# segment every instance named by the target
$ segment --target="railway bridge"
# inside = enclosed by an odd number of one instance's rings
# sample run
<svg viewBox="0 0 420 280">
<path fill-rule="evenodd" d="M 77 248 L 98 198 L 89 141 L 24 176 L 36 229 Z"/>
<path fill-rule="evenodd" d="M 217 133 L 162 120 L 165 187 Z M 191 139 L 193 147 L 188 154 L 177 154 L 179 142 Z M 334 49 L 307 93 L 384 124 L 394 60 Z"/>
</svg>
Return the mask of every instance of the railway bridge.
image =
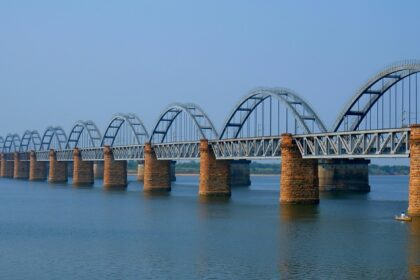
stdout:
<svg viewBox="0 0 420 280">
<path fill-rule="evenodd" d="M 281 159 L 280 203 L 319 203 L 319 191 L 369 191 L 368 170 L 369 158 L 410 158 L 409 214 L 420 215 L 420 137 L 418 88 L 420 67 L 420 61 L 411 60 L 392 64 L 377 73 L 361 85 L 342 110 L 331 129 L 327 128 L 310 105 L 295 92 L 286 88 L 258 88 L 251 91 L 240 99 L 226 119 L 222 129 L 218 131 L 203 110 L 195 104 L 171 104 L 161 112 L 152 130 L 148 130 L 136 114 L 117 114 L 113 116 L 103 133 L 92 121 L 77 121 L 68 134 L 59 126 L 50 126 L 42 134 L 34 130 L 26 130 L 23 135 L 9 134 L 0 138 L 0 176 L 18 179 L 47 180 L 52 183 L 68 181 L 69 166 L 71 166 L 74 185 L 92 185 L 96 177 L 102 177 L 105 188 L 124 188 L 127 184 L 127 161 L 138 161 L 138 178 L 144 181 L 144 192 L 170 192 L 175 160 L 197 159 L 200 163 L 199 196 L 231 196 L 231 184 L 249 184 L 249 164 L 251 160 L 271 159 Z"/>
</svg>

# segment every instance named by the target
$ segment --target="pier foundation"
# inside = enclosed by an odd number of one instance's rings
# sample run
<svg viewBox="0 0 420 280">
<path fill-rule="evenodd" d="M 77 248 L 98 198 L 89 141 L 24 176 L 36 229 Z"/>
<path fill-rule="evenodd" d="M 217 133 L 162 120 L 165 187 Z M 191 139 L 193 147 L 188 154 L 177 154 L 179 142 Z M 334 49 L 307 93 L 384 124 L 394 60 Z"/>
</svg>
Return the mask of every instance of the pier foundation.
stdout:
<svg viewBox="0 0 420 280">
<path fill-rule="evenodd" d="M 137 172 L 137 181 L 142 182 L 144 182 L 144 161 L 138 161 Z"/>
<path fill-rule="evenodd" d="M 112 149 L 107 144 L 104 148 L 104 174 L 103 183 L 104 187 L 109 189 L 116 188 L 123 188 L 127 187 L 127 161 L 116 161 L 113 156 Z"/>
<path fill-rule="evenodd" d="M 29 161 L 24 161 L 19 157 L 21 157 L 19 152 L 15 152 L 14 155 L 14 173 L 13 178 L 16 179 L 28 179 L 29 177 Z"/>
<path fill-rule="evenodd" d="M 43 161 L 37 161 L 36 157 L 36 153 L 33 151 L 30 152 L 29 175 L 29 180 L 34 181 L 40 181 L 45 180 L 47 179 L 46 172 L 47 168 L 46 167 L 47 162 Z"/>
<path fill-rule="evenodd" d="M 102 161 L 96 161 L 94 164 L 94 178 L 97 179 L 103 179 L 104 173 L 104 162 Z"/>
<path fill-rule="evenodd" d="M 56 154 L 56 153 L 52 148 L 49 153 L 49 173 L 48 182 L 51 183 L 58 183 L 67 182 L 68 178 L 68 175 L 67 162 L 63 161 L 57 161 Z"/>
<path fill-rule="evenodd" d="M 318 173 L 318 164 L 317 160 L 311 159 L 303 159 L 297 146 L 293 139 L 291 134 L 286 133 L 281 135 L 281 167 L 280 200 L 281 204 L 319 204 Z"/>
<path fill-rule="evenodd" d="M 368 168 L 370 161 L 365 159 L 329 159 L 325 160 L 320 160 L 318 165 L 319 185 L 319 191 L 332 191 L 355 192 L 361 192 L 363 193 L 370 192 L 369 177 Z"/>
<path fill-rule="evenodd" d="M 83 161 L 82 159 L 80 150 L 78 148 L 74 148 L 73 153 L 73 185 L 93 185 L 94 183 L 94 174 L 93 161 Z"/>
<path fill-rule="evenodd" d="M 230 180 L 231 171 L 230 170 L 230 160 L 216 160 L 214 153 L 212 149 L 209 145 L 208 140 L 204 139 L 200 141 L 200 174 L 199 191 L 199 195 L 204 196 L 217 196 L 228 197 L 231 195 Z"/>
<path fill-rule="evenodd" d="M 230 165 L 231 173 L 231 185 L 232 187 L 237 186 L 249 186 L 251 185 L 250 174 L 250 165 L 251 161 L 247 160 L 234 160 L 236 161 L 231 161 Z"/>
<path fill-rule="evenodd" d="M 171 160 L 158 160 L 155 152 L 150 143 L 146 143 L 145 146 L 144 157 L 145 155 L 144 170 L 144 192 L 166 192 L 171 190 Z"/>
<path fill-rule="evenodd" d="M 420 125 L 411 125 L 410 138 L 410 164 L 409 187 L 409 192 L 408 213 L 413 216 L 420 216 Z"/>
<path fill-rule="evenodd" d="M 14 162 L 7 159 L 7 155 L 3 154 L 1 154 L 1 165 L 0 176 L 2 177 L 9 178 L 13 178 L 14 172 Z"/>
</svg>

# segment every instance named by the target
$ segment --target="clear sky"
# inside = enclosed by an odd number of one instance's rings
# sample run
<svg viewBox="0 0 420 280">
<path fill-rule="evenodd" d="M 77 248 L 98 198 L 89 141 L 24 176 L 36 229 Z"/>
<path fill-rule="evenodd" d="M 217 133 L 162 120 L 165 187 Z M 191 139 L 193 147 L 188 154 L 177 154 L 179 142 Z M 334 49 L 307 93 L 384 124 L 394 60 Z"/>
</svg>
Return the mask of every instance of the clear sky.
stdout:
<svg viewBox="0 0 420 280">
<path fill-rule="evenodd" d="M 133 112 L 140 116 L 150 131 L 162 109 L 172 102 L 193 102 L 202 106 L 220 130 L 225 118 L 243 95 L 257 86 L 282 86 L 295 90 L 313 106 L 330 128 L 339 112 L 358 87 L 373 74 L 389 63 L 408 58 L 420 58 L 420 1 L 271 1 L 267 0 L 151 1 L 106 1 L 102 0 L 60 1 L 23 1 L 1 0 L 0 5 L 0 116 L 1 122 L 0 135 L 4 136 L 9 132 L 23 133 L 25 129 L 38 129 L 41 134 L 48 125 L 61 125 L 68 133 L 75 120 L 95 120 L 102 132 L 113 114 L 119 112 Z"/>
</svg>

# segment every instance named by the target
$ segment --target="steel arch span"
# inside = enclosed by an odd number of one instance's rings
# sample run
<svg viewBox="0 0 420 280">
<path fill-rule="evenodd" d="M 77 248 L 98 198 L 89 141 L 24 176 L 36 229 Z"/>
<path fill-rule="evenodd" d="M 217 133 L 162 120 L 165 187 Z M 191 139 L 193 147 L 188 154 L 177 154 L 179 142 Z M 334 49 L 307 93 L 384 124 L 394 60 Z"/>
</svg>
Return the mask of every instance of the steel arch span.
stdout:
<svg viewBox="0 0 420 280">
<path fill-rule="evenodd" d="M 18 134 L 8 134 L 5 139 L 4 142 L 2 151 L 6 153 L 18 152 L 19 150 L 21 140 Z"/>
<path fill-rule="evenodd" d="M 96 125 L 93 121 L 87 120 L 89 121 L 78 121 L 74 124 L 72 129 L 69 135 L 66 146 L 67 149 L 72 149 L 76 147 L 85 148 L 99 147 L 101 143 L 102 139 L 101 133 Z"/>
<path fill-rule="evenodd" d="M 420 70 L 420 60 L 407 60 L 390 65 L 377 73 L 361 86 L 356 92 L 338 116 L 334 125 L 331 131 L 352 131 L 359 130 L 363 121 L 367 122 L 367 118 L 371 111 L 375 110 L 376 115 L 369 116 L 371 122 L 374 120 L 377 124 L 375 129 L 390 128 L 395 128 L 408 125 L 412 119 L 417 121 L 417 109 L 418 105 L 417 94 L 417 85 L 418 81 L 417 74 Z M 415 119 L 412 115 L 412 109 L 415 109 Z M 372 129 L 372 124 L 365 128 L 366 129 Z M 403 123 L 408 119 L 408 124 Z M 415 108 L 411 105 L 415 102 Z M 408 117 L 403 115 L 408 113 Z"/>
<path fill-rule="evenodd" d="M 198 105 L 191 103 L 183 104 L 177 103 L 173 103 L 166 108 L 160 115 L 151 135 L 149 141 L 152 143 L 163 143 L 169 141 L 191 141 L 203 139 L 217 139 L 219 135 L 212 122 L 207 115 Z"/>
<path fill-rule="evenodd" d="M 114 115 L 108 125 L 104 135 L 102 139 L 101 146 L 107 145 L 112 146 L 121 146 L 133 144 L 140 145 L 145 143 L 148 139 L 149 135 L 143 123 L 137 115 L 131 113 L 129 114 L 123 114 L 119 113 L 119 114 Z"/>
<path fill-rule="evenodd" d="M 251 125 L 250 116 L 254 114 L 255 118 L 254 129 L 255 131 L 252 136 L 272 136 L 272 126 L 277 126 L 277 136 L 282 132 L 288 132 L 287 126 L 289 121 L 287 116 L 290 114 L 296 123 L 295 127 L 300 127 L 302 133 L 325 132 L 326 130 L 325 126 L 321 120 L 312 108 L 298 94 L 291 90 L 286 88 L 257 88 L 246 95 L 239 101 L 225 122 L 220 139 L 235 138 L 239 137 L 246 124 Z M 285 115 L 286 125 L 282 128 L 280 123 L 283 115 Z M 264 104 L 267 102 L 269 117 L 266 116 L 264 110 Z M 260 121 L 262 123 L 257 123 L 257 117 L 261 114 Z M 284 112 L 281 112 L 280 104 L 285 107 Z M 264 134 L 269 127 L 269 135 Z M 267 122 L 267 129 L 264 128 L 264 122 Z M 273 117 L 273 108 L 277 111 Z M 262 130 L 261 135 L 256 130 Z M 272 100 L 278 103 L 273 105 Z M 252 129 L 248 126 L 248 132 Z"/>
<path fill-rule="evenodd" d="M 19 151 L 22 152 L 27 152 L 32 150 L 37 151 L 40 149 L 41 143 L 41 138 L 39 133 L 35 130 L 26 130 L 22 137 L 19 147 Z"/>
<path fill-rule="evenodd" d="M 3 137 L 0 136 L 0 151 L 3 151 L 4 144 L 4 140 Z"/>
<path fill-rule="evenodd" d="M 41 141 L 40 151 L 47 151 L 51 149 L 60 150 L 62 150 L 66 148 L 67 141 L 67 137 L 66 134 L 62 128 L 58 126 L 54 127 L 50 126 L 46 130 L 43 135 Z"/>
</svg>

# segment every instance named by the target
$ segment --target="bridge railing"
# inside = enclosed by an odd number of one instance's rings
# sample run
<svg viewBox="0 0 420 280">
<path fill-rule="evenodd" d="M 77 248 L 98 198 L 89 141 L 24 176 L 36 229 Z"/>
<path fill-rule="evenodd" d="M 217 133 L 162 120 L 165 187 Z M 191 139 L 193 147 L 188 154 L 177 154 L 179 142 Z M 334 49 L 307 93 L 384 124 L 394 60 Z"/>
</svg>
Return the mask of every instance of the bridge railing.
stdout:
<svg viewBox="0 0 420 280">
<path fill-rule="evenodd" d="M 211 141 L 210 142 L 214 152 L 217 159 L 279 159 L 281 155 L 281 143 L 280 136 L 272 136 L 268 137 L 248 138 L 234 139 L 230 139 Z"/>
<path fill-rule="evenodd" d="M 38 151 L 34 152 L 36 153 L 36 160 L 39 161 L 49 161 L 49 151 Z"/>
<path fill-rule="evenodd" d="M 316 158 L 320 159 L 337 158 L 364 158 L 387 157 L 409 157 L 409 140 L 410 128 L 402 128 L 400 129 L 392 129 L 364 131 L 345 132 L 323 133 L 319 134 L 299 135 L 293 136 L 303 157 L 304 158 Z"/>
<path fill-rule="evenodd" d="M 112 147 L 112 149 L 113 155 L 115 160 L 140 160 L 144 159 L 144 145 L 130 145 L 128 146 L 118 146 Z M 102 161 L 103 159 L 103 149 L 102 151 Z"/>
</svg>

